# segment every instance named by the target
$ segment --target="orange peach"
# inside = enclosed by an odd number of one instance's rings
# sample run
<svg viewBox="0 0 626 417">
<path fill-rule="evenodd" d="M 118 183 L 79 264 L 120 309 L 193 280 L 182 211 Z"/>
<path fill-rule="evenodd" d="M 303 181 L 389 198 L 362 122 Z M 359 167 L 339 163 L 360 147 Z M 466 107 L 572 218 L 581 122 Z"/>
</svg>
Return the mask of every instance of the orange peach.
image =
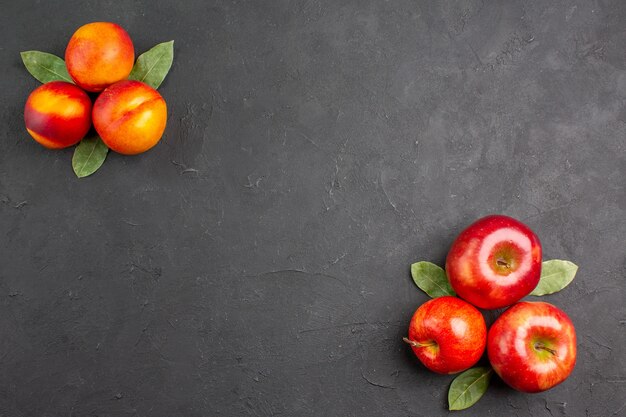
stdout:
<svg viewBox="0 0 626 417">
<path fill-rule="evenodd" d="M 91 114 L 92 106 L 90 98 L 83 90 L 71 83 L 59 81 L 55 81 L 44 84 L 33 91 L 27 99 L 24 112 L 24 118 L 27 131 L 40 144 L 51 149 L 58 149 L 71 146 L 79 142 L 87 133 L 91 125 Z"/>
<path fill-rule="evenodd" d="M 134 48 L 131 39 L 126 31 L 117 24 L 105 22 L 93 22 L 80 27 L 71 38 L 66 49 L 65 56 L 66 65 L 69 73 L 77 85 L 90 92 L 99 92 L 116 82 L 126 79 L 132 70 L 134 63 Z"/>
<path fill-rule="evenodd" d="M 155 89 L 139 81 L 125 80 L 117 83 L 104 90 L 97 99 L 93 108 L 93 117 L 94 127 L 106 145 L 111 149 L 122 154 L 132 155 L 144 152 L 155 146 L 161 138 L 165 128 L 167 119 L 167 110 L 165 101 Z"/>
</svg>

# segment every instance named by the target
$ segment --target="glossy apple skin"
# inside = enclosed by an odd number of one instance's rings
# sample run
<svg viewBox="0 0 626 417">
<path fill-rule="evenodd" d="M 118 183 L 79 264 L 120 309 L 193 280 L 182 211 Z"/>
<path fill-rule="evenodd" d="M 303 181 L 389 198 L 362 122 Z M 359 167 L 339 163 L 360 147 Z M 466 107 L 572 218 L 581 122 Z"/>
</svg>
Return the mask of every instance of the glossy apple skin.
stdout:
<svg viewBox="0 0 626 417">
<path fill-rule="evenodd" d="M 410 322 L 407 343 L 415 342 L 423 346 L 411 346 L 418 359 L 429 369 L 440 374 L 453 374 L 466 370 L 475 364 L 483 354 L 486 344 L 487 331 L 483 316 L 477 309 L 468 303 L 456 297 L 446 296 L 430 300 L 420 306 L 414 314 Z"/>
<path fill-rule="evenodd" d="M 576 336 L 575 329 L 570 319 L 563 311 L 548 303 L 542 302 L 520 302 L 503 313 L 490 328 L 488 336 L 488 356 L 492 366 L 501 379 L 514 389 L 529 393 L 545 391 L 564 381 L 571 373 L 574 368 L 576 360 Z"/>
<path fill-rule="evenodd" d="M 79 142 L 86 134 L 90 128 L 92 107 L 91 100 L 85 92 L 75 85 L 67 82 L 55 81 L 40 86 L 29 95 L 24 110 L 24 120 L 27 131 L 37 142 L 49 149 L 59 149 L 71 146 Z"/>
<path fill-rule="evenodd" d="M 531 229 L 516 219 L 501 215 L 491 215 L 480 219 L 461 232 L 452 245 L 446 260 L 446 272 L 452 287 L 459 297 L 482 309 L 493 309 L 505 307 L 513 304 L 529 294 L 538 284 L 541 272 L 542 249 L 539 239 Z"/>
</svg>

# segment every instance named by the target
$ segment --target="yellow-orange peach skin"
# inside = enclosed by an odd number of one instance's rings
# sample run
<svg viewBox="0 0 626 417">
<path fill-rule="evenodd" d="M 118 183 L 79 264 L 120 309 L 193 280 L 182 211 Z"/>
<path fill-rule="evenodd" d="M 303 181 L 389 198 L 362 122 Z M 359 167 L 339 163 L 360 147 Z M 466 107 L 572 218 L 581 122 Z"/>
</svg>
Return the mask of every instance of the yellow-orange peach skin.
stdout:
<svg viewBox="0 0 626 417">
<path fill-rule="evenodd" d="M 126 31 L 117 24 L 105 22 L 93 22 L 80 27 L 72 36 L 65 51 L 65 59 L 68 72 L 77 85 L 90 92 L 99 92 L 116 82 L 126 79 L 132 70 L 134 63 L 134 48 L 130 37 Z"/>
<path fill-rule="evenodd" d="M 139 81 L 127 80 L 117 83 L 104 90 L 97 99 L 93 108 L 93 116 L 94 127 L 106 145 L 111 149 L 122 154 L 132 155 L 147 151 L 159 142 L 166 126 L 167 116 L 167 110 L 165 101 L 155 89 Z"/>
<path fill-rule="evenodd" d="M 54 81 L 43 85 L 34 90 L 27 99 L 24 112 L 24 118 L 27 131 L 40 144 L 51 149 L 59 149 L 71 146 L 79 142 L 87 133 L 91 125 L 92 104 L 90 99 L 86 93 L 78 87 L 68 82 Z"/>
</svg>

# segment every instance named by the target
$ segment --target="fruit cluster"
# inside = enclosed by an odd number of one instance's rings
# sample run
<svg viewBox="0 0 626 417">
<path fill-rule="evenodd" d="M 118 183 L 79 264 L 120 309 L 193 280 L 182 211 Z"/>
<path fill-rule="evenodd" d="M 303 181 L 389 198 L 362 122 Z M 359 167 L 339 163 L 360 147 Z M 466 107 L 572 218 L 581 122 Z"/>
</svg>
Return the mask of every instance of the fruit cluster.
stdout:
<svg viewBox="0 0 626 417">
<path fill-rule="evenodd" d="M 573 370 L 576 360 L 576 334 L 573 324 L 565 313 L 553 305 L 543 302 L 519 302 L 526 295 L 542 295 L 558 291 L 572 281 L 576 266 L 566 261 L 549 261 L 542 263 L 542 249 L 539 239 L 533 231 L 518 220 L 503 215 L 492 215 L 480 219 L 461 232 L 452 245 L 446 259 L 445 272 L 435 265 L 421 261 L 412 266 L 413 278 L 419 287 L 435 298 L 421 305 L 413 315 L 405 342 L 409 344 L 417 357 L 429 369 L 440 374 L 453 374 L 465 371 L 452 384 L 449 394 L 450 410 L 462 409 L 473 405 L 482 395 L 488 385 L 492 370 L 508 385 L 520 391 L 532 393 L 547 390 L 564 381 Z M 492 310 L 511 306 L 497 318 L 488 331 L 483 315 L 477 308 Z M 468 369 L 477 363 L 486 349 L 491 367 Z"/>
<path fill-rule="evenodd" d="M 72 35 L 65 52 L 65 62 L 54 55 L 34 51 L 22 53 L 22 57 L 27 68 L 35 77 L 45 83 L 30 94 L 25 105 L 24 118 L 27 131 L 35 140 L 46 148 L 59 149 L 75 145 L 86 136 L 92 125 L 106 147 L 121 154 L 132 155 L 144 152 L 155 146 L 160 140 L 166 127 L 167 109 L 165 101 L 156 89 L 171 66 L 171 56 L 169 62 L 161 62 L 163 54 L 157 57 L 150 51 L 139 57 L 136 65 L 134 46 L 128 33 L 117 24 L 105 22 L 94 22 L 82 26 Z M 88 93 L 98 94 L 94 104 Z M 172 42 L 156 47 L 172 47 Z"/>
</svg>

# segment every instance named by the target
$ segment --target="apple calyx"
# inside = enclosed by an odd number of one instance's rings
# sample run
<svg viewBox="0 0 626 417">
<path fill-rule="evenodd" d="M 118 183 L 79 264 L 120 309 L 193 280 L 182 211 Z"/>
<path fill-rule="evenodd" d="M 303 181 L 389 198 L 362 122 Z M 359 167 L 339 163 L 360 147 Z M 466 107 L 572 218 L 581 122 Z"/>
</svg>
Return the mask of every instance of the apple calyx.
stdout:
<svg viewBox="0 0 626 417">
<path fill-rule="evenodd" d="M 413 340 L 408 339 L 407 337 L 403 337 L 403 341 L 413 347 L 428 347 L 437 346 L 437 343 L 434 341 L 430 341 L 425 343 L 421 343 Z"/>
</svg>

